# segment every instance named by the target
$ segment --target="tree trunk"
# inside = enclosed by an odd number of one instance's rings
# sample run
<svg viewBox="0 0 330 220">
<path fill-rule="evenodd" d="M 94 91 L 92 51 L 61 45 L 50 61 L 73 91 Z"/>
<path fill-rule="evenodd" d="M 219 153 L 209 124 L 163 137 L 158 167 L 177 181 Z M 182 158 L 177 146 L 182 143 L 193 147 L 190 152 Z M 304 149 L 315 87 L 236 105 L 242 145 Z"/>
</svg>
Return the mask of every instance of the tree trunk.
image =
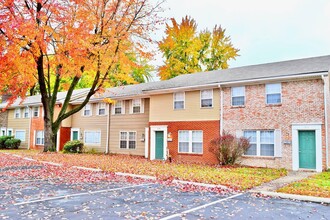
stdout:
<svg viewBox="0 0 330 220">
<path fill-rule="evenodd" d="M 52 129 L 52 124 L 51 120 L 45 116 L 44 119 L 44 152 L 50 151 L 54 151 L 56 150 L 55 141 L 55 136 Z M 49 117 L 49 113 L 48 116 Z"/>
</svg>

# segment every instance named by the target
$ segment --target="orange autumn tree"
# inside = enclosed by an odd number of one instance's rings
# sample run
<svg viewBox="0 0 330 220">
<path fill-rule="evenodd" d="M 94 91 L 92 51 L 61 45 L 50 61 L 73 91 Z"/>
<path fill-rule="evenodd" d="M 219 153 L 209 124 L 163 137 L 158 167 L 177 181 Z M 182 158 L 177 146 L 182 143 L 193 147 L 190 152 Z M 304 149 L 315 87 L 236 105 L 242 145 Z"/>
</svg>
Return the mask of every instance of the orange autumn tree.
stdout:
<svg viewBox="0 0 330 220">
<path fill-rule="evenodd" d="M 225 29 L 223 29 L 219 26 L 215 26 L 212 32 L 206 29 L 200 32 L 197 31 L 197 26 L 196 21 L 192 18 L 187 16 L 182 19 L 180 24 L 173 18 L 171 19 L 172 25 L 166 24 L 166 37 L 157 44 L 165 59 L 165 64 L 159 68 L 159 72 L 158 74 L 162 80 L 169 79 L 182 74 L 188 74 L 196 72 L 216 70 L 219 69 L 224 69 L 228 68 L 228 61 L 238 56 L 238 49 L 234 48 L 229 37 L 225 35 Z"/>
<path fill-rule="evenodd" d="M 159 20 L 157 14 L 163 1 L 145 0 L 57 0 L 1 0 L 0 5 L 0 92 L 12 95 L 11 102 L 18 97 L 25 97 L 30 88 L 37 84 L 39 88 L 44 112 L 44 128 L 45 134 L 44 151 L 55 150 L 56 135 L 62 121 L 80 110 L 86 105 L 93 94 L 102 90 L 107 82 L 117 72 L 113 70 L 119 59 L 124 59 L 126 51 L 134 49 L 141 56 L 149 57 L 149 54 L 144 52 L 147 44 L 150 40 L 148 33 L 154 29 Z M 73 92 L 82 77 L 87 76 L 93 80 L 82 104 L 70 110 L 68 106 Z M 54 119 L 54 110 L 58 92 L 61 87 L 67 88 L 67 93 L 58 116 Z"/>
</svg>

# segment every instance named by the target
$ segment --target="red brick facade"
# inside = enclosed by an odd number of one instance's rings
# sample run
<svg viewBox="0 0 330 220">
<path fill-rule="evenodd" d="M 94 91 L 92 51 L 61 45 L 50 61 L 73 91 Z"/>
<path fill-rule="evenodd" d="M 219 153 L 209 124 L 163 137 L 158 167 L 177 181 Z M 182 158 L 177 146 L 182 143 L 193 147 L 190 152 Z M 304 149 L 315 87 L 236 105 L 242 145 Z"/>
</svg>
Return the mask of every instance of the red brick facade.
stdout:
<svg viewBox="0 0 330 220">
<path fill-rule="evenodd" d="M 70 141 L 71 135 L 71 127 L 61 127 L 60 130 L 60 143 L 59 147 L 61 149 L 59 149 L 60 151 L 63 150 L 64 144 L 68 141 Z"/>
<path fill-rule="evenodd" d="M 172 136 L 172 141 L 167 141 L 169 152 L 173 160 L 179 162 L 185 162 L 215 164 L 218 162 L 214 154 L 209 151 L 210 143 L 211 140 L 219 136 L 220 128 L 219 129 L 220 124 L 220 120 L 214 120 L 212 121 L 196 121 L 164 122 L 149 122 L 150 126 L 153 125 L 167 125 L 168 132 L 171 132 Z M 203 130 L 203 154 L 178 153 L 178 130 Z M 149 148 L 150 150 L 150 145 Z"/>
<path fill-rule="evenodd" d="M 35 145 L 36 140 L 35 139 L 35 132 L 39 130 L 44 130 L 44 123 L 42 115 L 42 109 L 40 106 L 39 111 L 39 116 L 37 117 L 33 117 L 33 112 L 31 115 L 31 121 L 30 138 L 30 149 L 40 149 L 40 150 L 44 148 L 44 146 L 42 145 Z"/>
<path fill-rule="evenodd" d="M 266 105 L 265 90 L 265 84 L 245 86 L 245 107 L 231 107 L 231 88 L 223 88 L 224 96 L 223 125 L 223 129 L 234 134 L 238 130 L 255 130 L 280 129 L 282 140 L 282 157 L 277 158 L 263 157 L 247 157 L 243 158 L 242 163 L 246 165 L 268 167 L 283 167 L 288 169 L 292 169 L 292 123 L 299 123 L 303 124 L 314 123 L 322 123 L 322 147 L 323 169 L 325 165 L 326 152 L 325 147 L 324 104 L 323 83 L 321 79 L 296 81 L 286 82 L 282 82 L 282 103 L 279 105 Z"/>
</svg>

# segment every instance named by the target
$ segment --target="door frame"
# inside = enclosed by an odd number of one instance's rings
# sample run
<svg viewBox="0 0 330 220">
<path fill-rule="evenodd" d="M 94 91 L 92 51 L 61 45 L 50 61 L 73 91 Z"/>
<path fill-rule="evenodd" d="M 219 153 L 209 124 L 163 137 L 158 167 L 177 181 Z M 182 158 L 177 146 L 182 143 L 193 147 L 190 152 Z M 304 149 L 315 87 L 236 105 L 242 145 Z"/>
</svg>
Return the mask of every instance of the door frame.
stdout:
<svg viewBox="0 0 330 220">
<path fill-rule="evenodd" d="M 163 153 L 165 161 L 167 158 L 167 137 L 168 133 L 167 128 L 169 126 L 165 125 L 158 125 L 154 126 L 150 126 L 150 160 L 155 160 L 156 148 L 156 140 L 155 142 L 156 135 L 156 131 L 163 131 L 163 136 L 164 134 L 163 141 L 164 139 L 163 148 Z"/>
<path fill-rule="evenodd" d="M 72 142 L 73 138 L 73 132 L 76 131 L 78 132 L 78 139 L 76 140 L 80 140 L 80 128 L 71 128 L 70 135 L 70 139 Z"/>
<path fill-rule="evenodd" d="M 316 157 L 316 169 L 310 169 L 318 172 L 322 172 L 322 123 L 310 123 L 312 124 L 306 123 L 308 124 L 292 124 L 292 170 L 296 171 L 300 170 L 299 165 L 299 131 L 310 130 L 315 131 L 315 135 Z"/>
</svg>

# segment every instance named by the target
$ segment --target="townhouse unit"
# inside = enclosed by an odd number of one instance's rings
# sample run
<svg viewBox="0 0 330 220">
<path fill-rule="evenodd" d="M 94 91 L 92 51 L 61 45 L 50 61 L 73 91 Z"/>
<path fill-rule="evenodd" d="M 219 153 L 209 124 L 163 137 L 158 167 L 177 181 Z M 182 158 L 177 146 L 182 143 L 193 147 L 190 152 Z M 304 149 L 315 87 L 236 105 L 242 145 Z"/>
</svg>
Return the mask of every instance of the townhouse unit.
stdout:
<svg viewBox="0 0 330 220">
<path fill-rule="evenodd" d="M 81 139 L 87 148 L 92 148 L 99 152 L 138 155 L 143 156 L 151 160 L 167 160 L 170 156 L 173 161 L 216 164 L 217 160 L 215 155 L 210 151 L 211 141 L 216 138 L 225 131 L 240 137 L 244 136 L 250 139 L 250 146 L 240 160 L 241 164 L 252 166 L 284 168 L 292 170 L 311 170 L 320 171 L 329 168 L 329 148 L 328 144 L 329 130 L 329 78 L 330 56 L 317 57 L 235 68 L 177 76 L 170 80 L 111 88 L 107 89 L 105 93 L 94 95 L 83 109 L 63 122 L 62 127 L 58 136 L 58 151 L 67 140 Z M 23 129 L 12 123 L 18 113 L 14 104 L 8 112 L 6 132 L 15 132 Z M 36 129 L 34 123 L 30 123 L 30 128 L 25 130 L 30 133 L 30 142 L 39 143 L 43 137 L 42 128 Z M 82 96 L 72 100 L 69 109 L 83 101 Z M 104 102 L 104 98 L 109 98 L 115 102 Z M 25 111 L 22 105 L 21 110 L 24 116 Z"/>
</svg>

